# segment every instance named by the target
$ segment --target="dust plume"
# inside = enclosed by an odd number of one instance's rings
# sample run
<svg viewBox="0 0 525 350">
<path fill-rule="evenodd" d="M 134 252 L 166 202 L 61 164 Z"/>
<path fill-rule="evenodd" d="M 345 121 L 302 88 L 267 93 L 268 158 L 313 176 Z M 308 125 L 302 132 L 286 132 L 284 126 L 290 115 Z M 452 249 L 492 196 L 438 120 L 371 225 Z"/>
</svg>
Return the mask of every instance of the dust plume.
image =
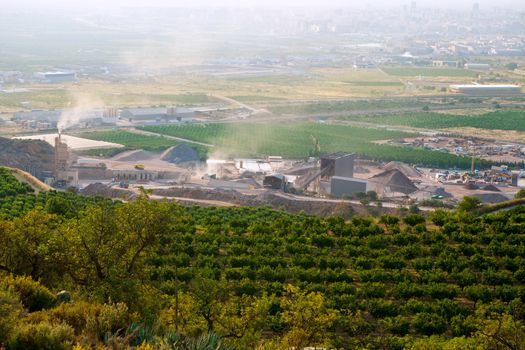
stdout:
<svg viewBox="0 0 525 350">
<path fill-rule="evenodd" d="M 102 114 L 101 110 L 104 106 L 103 101 L 94 97 L 89 94 L 81 93 L 74 93 L 73 98 L 72 107 L 67 108 L 62 111 L 57 126 L 59 133 L 67 129 L 81 124 L 83 120 L 90 119 L 96 116 L 97 113 Z"/>
</svg>

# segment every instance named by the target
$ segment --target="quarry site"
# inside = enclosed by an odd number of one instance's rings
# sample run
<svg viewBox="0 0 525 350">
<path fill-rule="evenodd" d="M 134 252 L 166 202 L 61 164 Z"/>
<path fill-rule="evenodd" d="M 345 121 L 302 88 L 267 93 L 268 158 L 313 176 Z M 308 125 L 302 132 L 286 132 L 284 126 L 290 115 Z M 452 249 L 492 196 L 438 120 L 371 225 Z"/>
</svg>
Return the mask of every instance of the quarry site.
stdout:
<svg viewBox="0 0 525 350">
<path fill-rule="evenodd" d="M 466 171 L 417 167 L 396 161 L 386 162 L 363 159 L 347 152 L 324 153 L 304 159 L 286 159 L 279 155 L 269 155 L 264 158 L 217 158 L 210 156 L 203 160 L 192 144 L 182 142 L 161 151 L 129 150 L 117 143 L 91 140 L 68 134 L 64 133 L 17 136 L 10 140 L 2 139 L 2 147 L 8 151 L 2 153 L 2 165 L 19 168 L 40 179 L 47 185 L 59 190 L 72 189 L 86 195 L 132 200 L 145 188 L 153 200 L 170 199 L 185 205 L 220 206 L 255 206 L 264 205 L 293 212 L 302 212 L 328 216 L 333 215 L 350 216 L 355 213 L 387 212 L 415 205 L 421 210 L 430 210 L 436 207 L 452 207 L 466 196 L 478 197 L 483 203 L 497 203 L 510 200 L 525 183 L 525 176 L 504 166 L 494 166 L 484 171 Z M 507 146 L 487 147 L 487 142 L 470 139 L 424 136 L 419 138 L 401 140 L 406 145 L 418 144 L 436 148 L 451 147 L 459 153 L 464 147 L 483 149 L 489 157 L 494 155 L 494 147 L 501 152 L 523 158 L 519 148 Z M 83 154 L 87 150 L 99 150 L 116 149 L 116 155 L 103 157 Z"/>
</svg>

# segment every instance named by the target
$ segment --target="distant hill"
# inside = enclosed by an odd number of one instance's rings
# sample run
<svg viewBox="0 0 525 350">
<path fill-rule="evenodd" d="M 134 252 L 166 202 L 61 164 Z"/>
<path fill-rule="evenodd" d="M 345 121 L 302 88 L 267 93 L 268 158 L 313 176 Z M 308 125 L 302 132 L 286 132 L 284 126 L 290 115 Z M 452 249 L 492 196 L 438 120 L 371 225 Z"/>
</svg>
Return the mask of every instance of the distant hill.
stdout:
<svg viewBox="0 0 525 350">
<path fill-rule="evenodd" d="M 21 169 L 37 177 L 42 177 L 42 173 L 48 171 L 48 172 L 53 171 L 54 155 L 54 148 L 46 142 L 37 140 L 16 140 L 0 137 L 0 166 L 4 166 Z"/>
</svg>

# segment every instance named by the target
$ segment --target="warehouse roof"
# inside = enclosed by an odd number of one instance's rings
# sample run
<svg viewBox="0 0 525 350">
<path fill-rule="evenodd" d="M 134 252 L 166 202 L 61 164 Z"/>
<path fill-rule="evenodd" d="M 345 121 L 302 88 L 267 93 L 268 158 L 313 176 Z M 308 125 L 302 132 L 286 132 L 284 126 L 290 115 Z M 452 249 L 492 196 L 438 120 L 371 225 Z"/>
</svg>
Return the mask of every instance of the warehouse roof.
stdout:
<svg viewBox="0 0 525 350">
<path fill-rule="evenodd" d="M 502 84 L 480 85 L 482 84 L 462 84 L 458 85 L 452 85 L 449 87 L 456 89 L 466 89 L 464 88 L 471 89 L 484 89 L 497 88 L 495 89 L 517 88 L 521 89 L 521 86 L 517 85 L 513 85 L 507 84 L 506 85 Z"/>
</svg>

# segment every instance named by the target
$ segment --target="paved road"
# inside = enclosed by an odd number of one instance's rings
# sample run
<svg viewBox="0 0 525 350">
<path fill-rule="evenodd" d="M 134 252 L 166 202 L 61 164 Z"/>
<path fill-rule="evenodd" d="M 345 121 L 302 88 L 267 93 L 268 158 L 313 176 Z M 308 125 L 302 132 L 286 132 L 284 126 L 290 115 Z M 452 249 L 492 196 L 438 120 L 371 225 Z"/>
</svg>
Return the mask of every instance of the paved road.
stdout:
<svg viewBox="0 0 525 350">
<path fill-rule="evenodd" d="M 355 200 L 333 199 L 320 198 L 316 197 L 311 197 L 295 195 L 287 193 L 279 192 L 274 192 L 274 194 L 280 197 L 291 200 L 313 202 L 336 203 L 345 203 L 358 205 L 362 205 L 361 201 Z M 400 203 L 385 202 L 381 202 L 382 207 L 387 208 L 391 208 L 395 209 L 400 207 Z M 419 207 L 420 210 L 425 211 L 431 211 L 435 208 L 424 207 Z M 370 206 L 374 206 L 372 203 Z"/>
<path fill-rule="evenodd" d="M 257 109 L 254 108 L 246 104 L 228 97 L 222 96 L 221 95 L 209 94 L 209 96 L 213 97 L 228 103 L 239 106 L 243 108 L 247 109 L 252 112 L 257 112 Z"/>
<path fill-rule="evenodd" d="M 203 204 L 212 206 L 223 207 L 234 207 L 239 205 L 223 201 L 213 200 L 197 199 L 185 197 L 170 197 L 154 195 L 150 195 L 149 198 L 155 200 L 174 199 L 177 201 L 181 201 L 190 202 L 198 204 Z"/>
</svg>

